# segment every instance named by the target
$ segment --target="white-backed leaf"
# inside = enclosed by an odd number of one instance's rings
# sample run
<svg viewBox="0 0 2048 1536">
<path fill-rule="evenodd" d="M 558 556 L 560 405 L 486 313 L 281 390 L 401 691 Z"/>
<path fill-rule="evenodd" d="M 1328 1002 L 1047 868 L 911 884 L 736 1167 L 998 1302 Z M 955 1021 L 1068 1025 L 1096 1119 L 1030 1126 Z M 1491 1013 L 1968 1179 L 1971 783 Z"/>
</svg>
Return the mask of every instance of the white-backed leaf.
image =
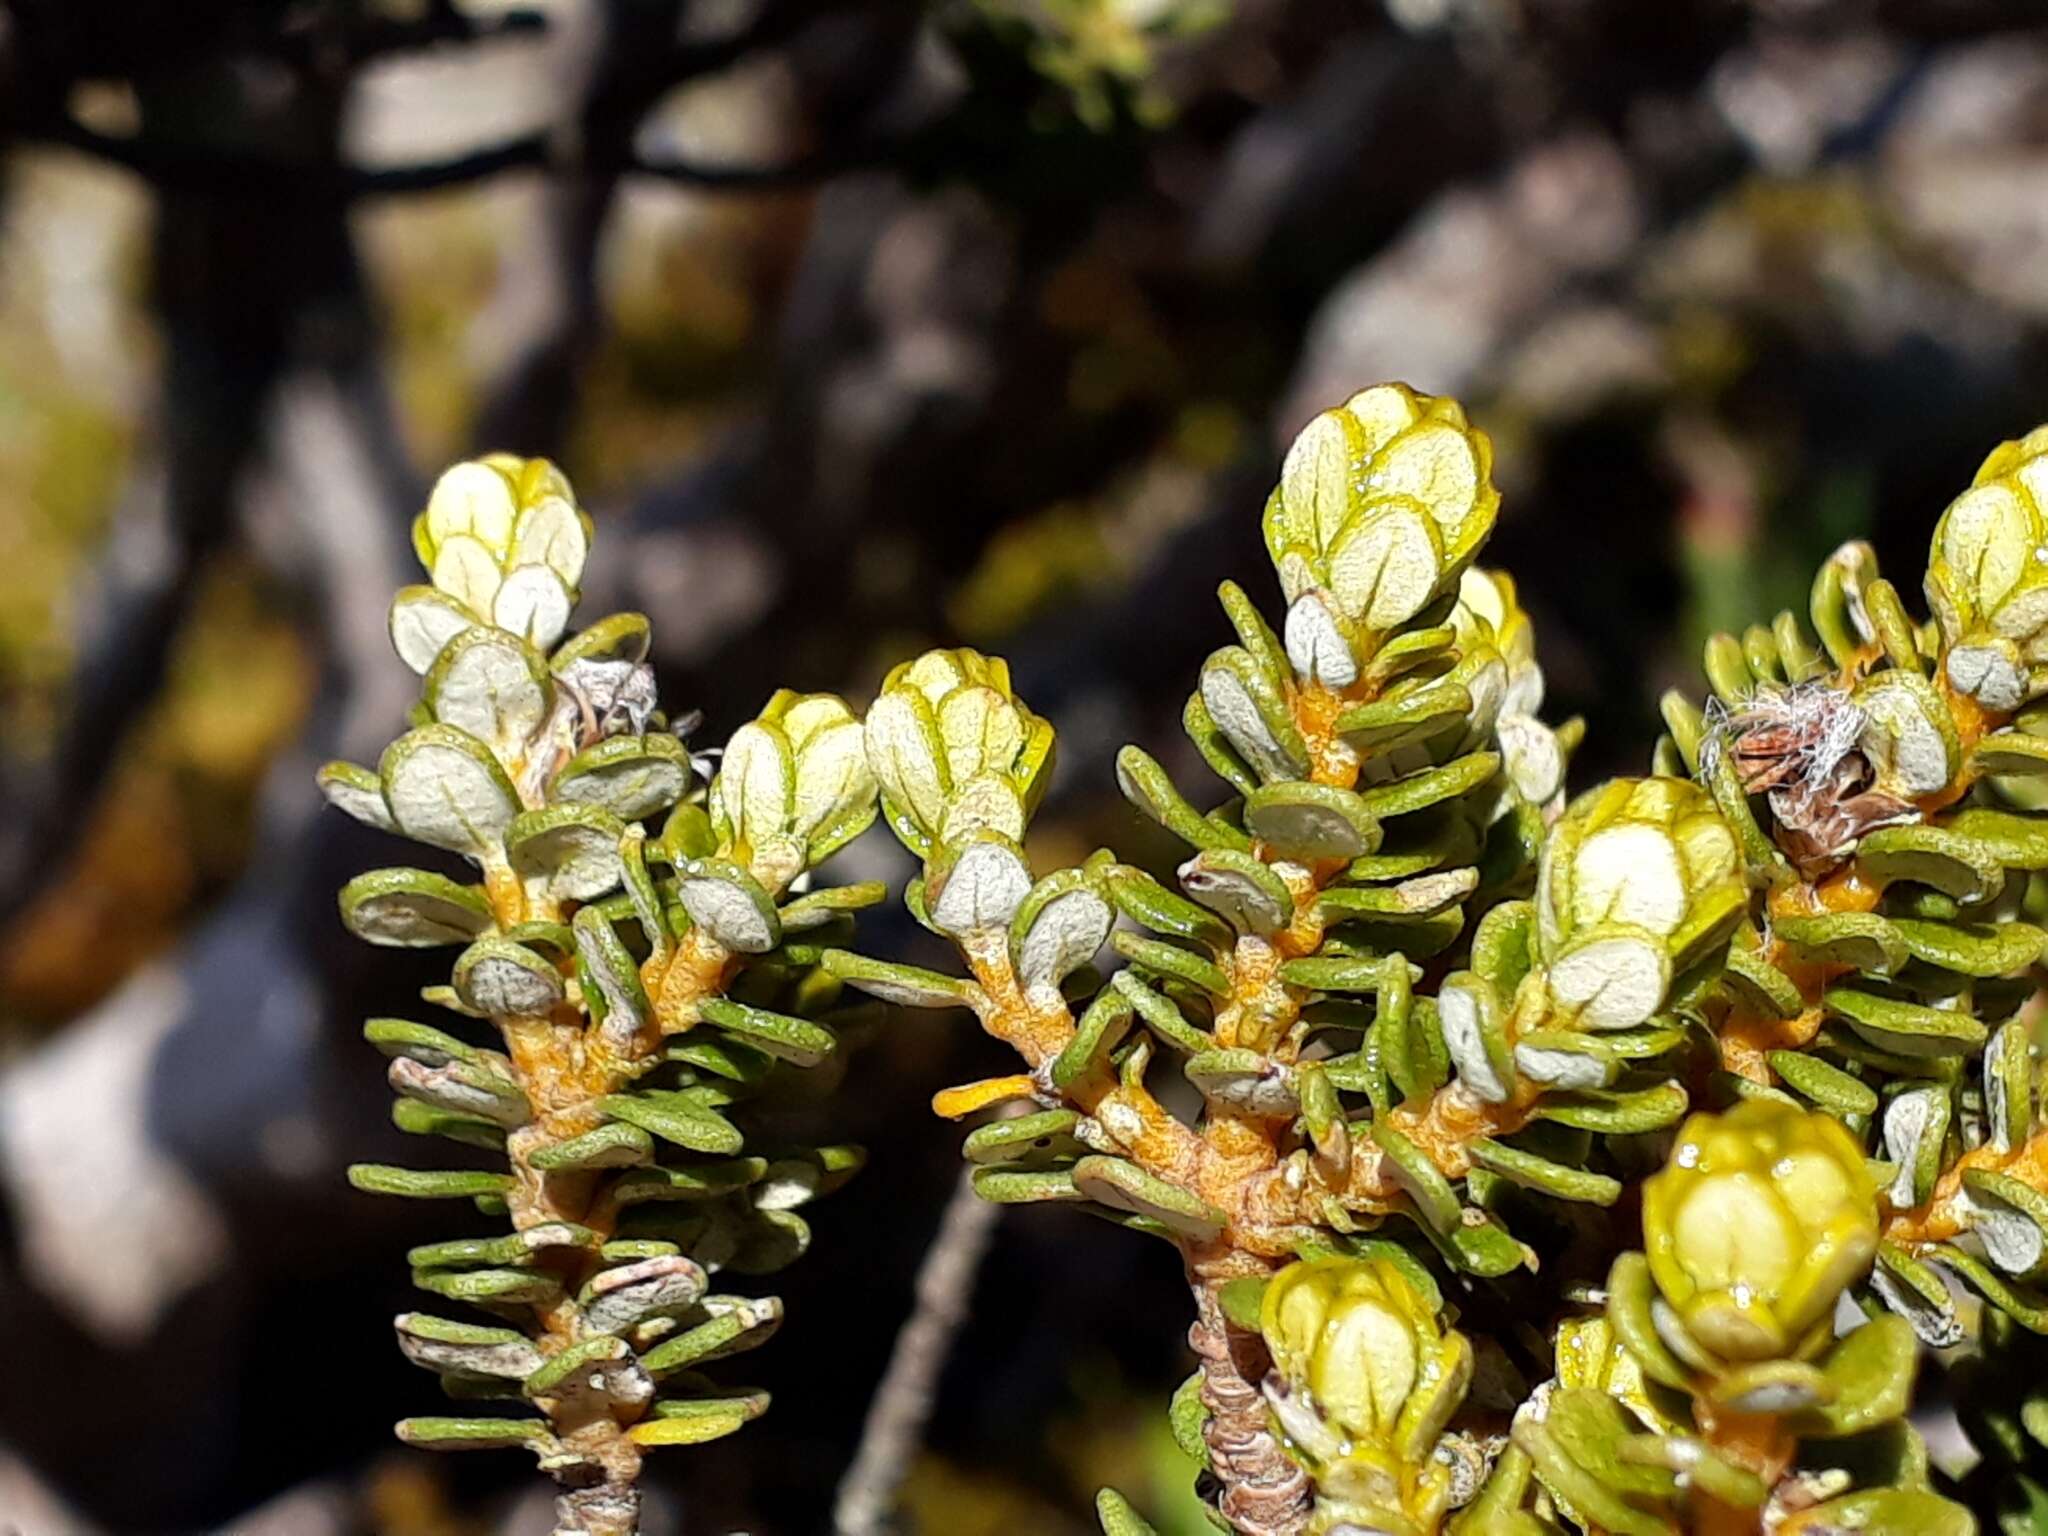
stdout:
<svg viewBox="0 0 2048 1536">
<path fill-rule="evenodd" d="M 395 651 L 411 670 L 424 676 L 452 638 L 478 623 L 479 618 L 450 596 L 427 584 L 402 587 L 392 601 L 389 618 L 389 632 Z"/>
<path fill-rule="evenodd" d="M 374 771 L 356 764 L 338 760 L 324 765 L 316 776 L 317 783 L 327 801 L 359 821 L 381 830 L 394 832 L 398 829 L 384 800 L 381 781 Z"/>
<path fill-rule="evenodd" d="M 1644 1022 L 1661 1007 L 1670 983 L 1670 962 L 1663 947 L 1647 937 L 1623 935 L 1591 939 L 1559 957 L 1549 968 L 1550 991 L 1559 1003 L 1586 1028 L 1606 1030 L 1631 1028 Z"/>
<path fill-rule="evenodd" d="M 1060 893 L 1042 905 L 1015 947 L 1018 978 L 1027 990 L 1057 986 L 1067 975 L 1089 962 L 1106 940 L 1115 916 L 1110 906 L 1097 891 L 1083 887 Z"/>
<path fill-rule="evenodd" d="M 529 1017 L 547 1014 L 563 999 L 565 990 L 561 974 L 539 953 L 504 938 L 482 938 L 459 957 L 453 971 L 453 983 L 461 999 L 474 1010 L 497 1017 Z"/>
<path fill-rule="evenodd" d="M 604 809 L 626 822 L 640 821 L 675 804 L 689 789 L 694 774 L 687 749 L 674 736 L 651 732 L 643 736 L 613 736 L 582 751 L 557 773 L 550 794 L 556 803 L 586 805 Z"/>
<path fill-rule="evenodd" d="M 493 603 L 492 623 L 514 634 L 541 651 L 550 650 L 563 635 L 573 607 L 573 597 L 558 574 L 545 564 L 527 564 L 513 567 L 498 590 Z"/>
<path fill-rule="evenodd" d="M 584 524 L 574 507 L 560 497 L 546 497 L 525 509 L 518 518 L 509 553 L 514 566 L 538 564 L 551 570 L 565 589 L 572 593 L 579 588 L 590 546 Z"/>
<path fill-rule="evenodd" d="M 425 696 L 435 718 L 493 747 L 503 759 L 514 757 L 537 733 L 552 708 L 553 687 L 544 661 L 531 647 L 501 629 L 477 625 L 449 641 L 427 676 Z"/>
<path fill-rule="evenodd" d="M 969 844 L 945 872 L 936 896 L 928 895 L 931 923 L 944 933 L 961 936 L 980 929 L 1007 926 L 1032 888 L 1031 874 L 1020 852 L 1007 842 L 989 837 Z"/>
<path fill-rule="evenodd" d="M 784 734 L 777 726 L 754 721 L 740 727 L 729 740 L 714 788 L 718 808 L 733 837 L 756 847 L 790 829 L 795 803 L 796 756 Z"/>
<path fill-rule="evenodd" d="M 1309 592 L 1290 605 L 1285 620 L 1285 645 L 1290 663 L 1296 672 L 1333 690 L 1345 689 L 1357 680 L 1359 668 L 1353 652 L 1320 592 Z"/>
<path fill-rule="evenodd" d="M 491 551 L 474 537 L 458 534 L 441 543 L 436 554 L 431 574 L 433 586 L 480 617 L 493 612 L 497 591 L 502 582 L 502 571 Z"/>
<path fill-rule="evenodd" d="M 438 549 L 456 535 L 469 535 L 494 554 L 501 554 L 509 547 L 517 508 L 512 487 L 503 474 L 483 462 L 471 460 L 454 465 L 439 477 L 431 492 L 425 512 L 426 530 Z"/>
<path fill-rule="evenodd" d="M 685 867 L 679 882 L 679 896 L 693 923 L 730 950 L 740 953 L 765 953 L 781 941 L 780 923 L 771 899 L 746 872 L 722 860 L 696 860 Z"/>
<path fill-rule="evenodd" d="M 545 880 L 551 894 L 561 900 L 590 901 L 618 887 L 622 877 L 619 847 L 625 828 L 622 821 L 600 806 L 570 803 L 554 805 L 520 814 L 506 831 L 505 842 L 512 866 L 523 878 Z"/>
<path fill-rule="evenodd" d="M 385 800 L 399 829 L 411 838 L 480 860 L 496 859 L 504 833 L 520 810 L 519 798 L 504 770 L 485 744 L 463 731 L 442 723 L 411 730 L 387 748 L 378 766 Z"/>
<path fill-rule="evenodd" d="M 367 871 L 348 882 L 340 894 L 341 917 L 350 931 L 369 942 L 396 947 L 423 947 L 466 942 L 489 928 L 494 920 L 489 903 L 480 889 L 458 883 L 436 873 L 414 869 L 397 868 Z"/>
</svg>

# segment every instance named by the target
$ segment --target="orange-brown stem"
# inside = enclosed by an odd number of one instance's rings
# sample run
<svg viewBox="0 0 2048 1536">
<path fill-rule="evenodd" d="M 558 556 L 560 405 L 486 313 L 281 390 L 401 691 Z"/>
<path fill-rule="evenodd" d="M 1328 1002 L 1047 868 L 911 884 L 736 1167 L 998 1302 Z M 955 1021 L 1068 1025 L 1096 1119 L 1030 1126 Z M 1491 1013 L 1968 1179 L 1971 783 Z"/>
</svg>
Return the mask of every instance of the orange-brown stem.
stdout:
<svg viewBox="0 0 2048 1536">
<path fill-rule="evenodd" d="M 1769 1414 L 1743 1414 L 1718 1411 L 1702 1399 L 1695 1398 L 1695 1418 L 1709 1447 L 1724 1460 L 1756 1475 L 1768 1489 L 1777 1486 L 1791 1466 L 1797 1453 L 1798 1440 L 1781 1417 Z M 1694 1536 L 1757 1536 L 1760 1529 L 1759 1511 L 1729 1504 L 1696 1487 L 1690 1506 Z"/>
<path fill-rule="evenodd" d="M 507 1203 L 515 1230 L 527 1230 L 554 1220 L 582 1224 L 606 1239 L 614 1234 L 619 1213 L 600 1174 L 544 1174 L 532 1164 L 534 1154 L 602 1124 L 597 1100 L 628 1087 L 661 1037 L 695 1027 L 701 1000 L 729 986 L 739 960 L 698 928 L 690 930 L 672 955 L 643 967 L 643 983 L 655 1008 L 651 1026 L 624 1051 L 608 1043 L 577 1008 L 565 1001 L 548 1015 L 495 1017 L 514 1076 L 533 1109 L 532 1121 L 509 1134 L 506 1148 L 516 1182 Z M 595 1469 L 596 1483 L 565 1489 L 558 1499 L 556 1536 L 633 1536 L 638 1531 L 640 1450 L 604 1401 L 569 1398 L 542 1401 L 553 1432 L 580 1468 Z M 546 1260 L 561 1283 L 563 1300 L 534 1310 L 536 1345 L 546 1356 L 580 1341 L 583 1314 L 572 1298 L 597 1270 L 598 1258 L 591 1250 L 553 1249 Z M 538 911 L 519 881 L 500 871 L 487 877 L 486 889 L 500 928 L 538 916 L 558 921 L 562 914 L 550 902 Z"/>
<path fill-rule="evenodd" d="M 1938 1179 L 1927 1201 L 1918 1206 L 1893 1213 L 1886 1222 L 1885 1238 L 1906 1245 L 1949 1241 L 1968 1229 L 1969 1213 L 1962 1182 L 1965 1171 L 1979 1169 L 2003 1174 L 2037 1189 L 2048 1188 L 2048 1129 L 2043 1129 L 2003 1152 L 1987 1142 L 1962 1154 Z"/>
</svg>

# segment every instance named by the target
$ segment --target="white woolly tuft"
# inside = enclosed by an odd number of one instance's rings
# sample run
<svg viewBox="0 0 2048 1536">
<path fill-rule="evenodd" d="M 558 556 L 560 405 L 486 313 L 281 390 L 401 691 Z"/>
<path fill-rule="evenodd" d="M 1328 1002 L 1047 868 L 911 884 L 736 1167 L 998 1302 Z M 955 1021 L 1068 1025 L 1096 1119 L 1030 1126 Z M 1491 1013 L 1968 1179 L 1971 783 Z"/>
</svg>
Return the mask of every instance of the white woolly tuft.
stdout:
<svg viewBox="0 0 2048 1536">
<path fill-rule="evenodd" d="M 1846 694 L 1823 681 L 1810 681 L 1786 687 L 1757 688 L 1732 709 L 1717 698 L 1709 699 L 1704 712 L 1706 727 L 1700 747 L 1702 767 L 1711 771 L 1728 742 L 1757 730 L 1783 730 L 1794 743 L 1795 769 L 1790 779 L 1775 792 L 1788 798 L 1787 808 L 1798 815 L 1813 810 L 1815 797 L 1825 793 L 1835 769 L 1856 747 L 1868 723 L 1866 715 Z"/>
</svg>

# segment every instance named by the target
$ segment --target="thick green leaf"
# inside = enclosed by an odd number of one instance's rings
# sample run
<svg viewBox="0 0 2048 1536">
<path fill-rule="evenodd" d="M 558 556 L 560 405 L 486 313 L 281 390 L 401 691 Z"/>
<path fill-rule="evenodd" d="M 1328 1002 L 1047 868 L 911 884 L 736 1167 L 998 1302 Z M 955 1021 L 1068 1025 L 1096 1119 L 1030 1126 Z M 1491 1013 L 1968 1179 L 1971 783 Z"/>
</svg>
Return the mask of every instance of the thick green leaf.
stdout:
<svg viewBox="0 0 2048 1536">
<path fill-rule="evenodd" d="M 372 943 L 394 947 L 426 947 L 467 942 L 490 927 L 494 916 L 481 888 L 457 883 L 433 872 L 403 868 L 370 870 L 348 881 L 338 900 L 344 924 L 358 937 Z"/>
<path fill-rule="evenodd" d="M 1075 1110 L 1063 1108 L 993 1120 L 970 1133 L 961 1146 L 964 1158 L 978 1165 L 1005 1165 L 1024 1168 L 1053 1166 L 1070 1162 L 1086 1149 L 1071 1135 L 1081 1116 Z"/>
<path fill-rule="evenodd" d="M 1231 984 L 1218 965 L 1193 951 L 1165 941 L 1149 939 L 1127 931 L 1119 931 L 1112 936 L 1113 947 L 1139 971 L 1154 980 L 1178 980 L 1220 1000 L 1230 996 Z"/>
<path fill-rule="evenodd" d="M 1113 977 L 1113 985 L 1125 998 L 1152 1032 L 1164 1041 L 1185 1052 L 1198 1053 L 1214 1048 L 1213 1036 L 1191 1024 L 1172 1001 L 1147 985 L 1132 971 L 1126 970 Z"/>
<path fill-rule="evenodd" d="M 430 1171 L 412 1170 L 377 1164 L 353 1164 L 348 1170 L 349 1182 L 356 1188 L 366 1192 L 413 1198 L 464 1198 L 508 1193 L 516 1183 L 509 1174 L 461 1170 Z"/>
<path fill-rule="evenodd" d="M 1568 1167 L 1503 1143 L 1483 1138 L 1468 1145 L 1467 1152 L 1474 1163 L 1521 1186 L 1568 1201 L 1604 1206 L 1613 1205 L 1623 1191 L 1620 1181 L 1602 1174 Z"/>
<path fill-rule="evenodd" d="M 1822 999 L 1832 1015 L 1843 1019 L 1857 1035 L 1881 1049 L 1905 1056 L 1940 1056 L 1976 1053 L 1989 1038 L 1986 1026 L 1966 1012 L 1933 1008 L 1844 986 L 1827 988 Z"/>
<path fill-rule="evenodd" d="M 676 1092 L 641 1090 L 630 1093 L 609 1095 L 599 1100 L 596 1107 L 615 1121 L 622 1121 L 692 1151 L 727 1156 L 739 1152 L 745 1141 L 740 1131 L 723 1117 Z"/>
<path fill-rule="evenodd" d="M 694 1202 L 718 1198 L 758 1181 L 766 1173 L 767 1161 L 759 1157 L 741 1157 L 712 1162 L 698 1162 L 685 1168 L 667 1167 L 637 1168 L 619 1176 L 613 1187 L 613 1198 L 621 1205 L 676 1201 Z"/>
<path fill-rule="evenodd" d="M 831 1031 L 818 1023 L 717 997 L 705 998 L 699 1005 L 699 1014 L 704 1021 L 734 1036 L 749 1047 L 801 1067 L 815 1066 L 836 1050 L 837 1042 Z"/>
<path fill-rule="evenodd" d="M 1104 1536 L 1156 1536 L 1155 1528 L 1141 1518 L 1123 1496 L 1114 1489 L 1103 1488 L 1096 1497 L 1096 1513 Z"/>
<path fill-rule="evenodd" d="M 866 958 L 843 950 L 827 950 L 820 961 L 827 972 L 847 984 L 897 1006 L 937 1008 L 976 1008 L 984 999 L 979 987 L 971 981 L 916 967 Z"/>
<path fill-rule="evenodd" d="M 1603 1134 L 1633 1134 L 1667 1128 L 1683 1117 L 1689 1102 L 1685 1090 L 1674 1081 L 1635 1091 L 1556 1093 L 1546 1095 L 1535 1110 L 1535 1118 Z"/>
<path fill-rule="evenodd" d="M 1877 914 L 1849 912 L 1806 917 L 1780 916 L 1773 921 L 1774 935 L 1804 959 L 1815 962 L 1842 965 L 1877 976 L 1893 976 L 1909 958 L 1906 944 L 1888 919 Z"/>
<path fill-rule="evenodd" d="M 1878 1095 L 1859 1079 L 1819 1058 L 1796 1051 L 1779 1050 L 1768 1053 L 1769 1065 L 1787 1085 L 1816 1105 L 1839 1116 L 1873 1114 L 1878 1106 Z"/>
<path fill-rule="evenodd" d="M 400 1441 L 419 1448 L 442 1451 L 523 1448 L 545 1455 L 554 1451 L 557 1443 L 546 1421 L 539 1419 L 416 1417 L 400 1421 L 395 1430 Z"/>
<path fill-rule="evenodd" d="M 639 1358 L 643 1370 L 657 1379 L 674 1372 L 747 1351 L 766 1343 L 779 1328 L 784 1313 L 780 1298 L 714 1297 L 703 1297 L 698 1310 L 709 1315 L 702 1321 L 650 1349 Z"/>
<path fill-rule="evenodd" d="M 1167 773 L 1155 760 L 1133 745 L 1121 749 L 1116 760 L 1117 782 L 1122 793 L 1133 805 L 1178 837 L 1198 849 L 1231 849 L 1249 851 L 1251 838 L 1221 820 L 1196 811 L 1176 789 Z"/>
<path fill-rule="evenodd" d="M 1125 1211 L 1160 1223 L 1180 1234 L 1202 1242 L 1214 1238 L 1226 1221 L 1225 1215 L 1195 1196 L 1144 1171 L 1135 1164 L 1102 1154 L 1079 1159 L 1071 1173 L 1072 1186 L 1081 1196 L 1116 1210 Z"/>
<path fill-rule="evenodd" d="M 1374 852 L 1380 845 L 1381 829 L 1357 794 L 1343 788 L 1291 780 L 1270 784 L 1247 795 L 1244 816 L 1246 830 L 1287 858 L 1305 863 L 1336 859 L 1353 860 Z"/>
<path fill-rule="evenodd" d="M 1124 993 L 1111 985 L 1098 992 L 1081 1017 L 1074 1036 L 1053 1061 L 1050 1075 L 1055 1086 L 1063 1090 L 1092 1069 L 1106 1067 L 1109 1056 L 1127 1032 L 1134 1010 Z"/>
<path fill-rule="evenodd" d="M 644 1166 L 653 1160 L 653 1144 L 649 1134 L 635 1126 L 615 1122 L 529 1152 L 528 1157 L 533 1168 L 544 1173 L 582 1172 L 594 1169 Z"/>
<path fill-rule="evenodd" d="M 1476 752 L 1455 759 L 1445 765 L 1419 772 L 1385 786 L 1376 786 L 1360 793 L 1368 812 L 1383 823 L 1400 816 L 1410 815 L 1445 801 L 1468 794 L 1489 782 L 1501 767 L 1498 753 Z"/>
<path fill-rule="evenodd" d="M 675 737 L 658 732 L 640 736 L 616 736 L 600 741 L 574 757 L 557 773 L 550 791 L 552 801 L 601 808 L 623 822 L 636 822 L 652 816 L 673 804 L 688 790 L 693 774 L 687 750 Z"/>
</svg>

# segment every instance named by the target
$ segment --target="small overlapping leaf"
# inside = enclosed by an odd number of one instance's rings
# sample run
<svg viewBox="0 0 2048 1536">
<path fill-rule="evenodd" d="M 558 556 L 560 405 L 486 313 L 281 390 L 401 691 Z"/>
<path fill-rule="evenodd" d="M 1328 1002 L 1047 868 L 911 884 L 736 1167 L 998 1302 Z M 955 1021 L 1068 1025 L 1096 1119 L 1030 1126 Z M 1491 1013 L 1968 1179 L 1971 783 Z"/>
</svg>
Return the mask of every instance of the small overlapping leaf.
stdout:
<svg viewBox="0 0 2048 1536">
<path fill-rule="evenodd" d="M 1683 779 L 1616 780 L 1582 797 L 1567 810 L 1545 847 L 1537 885 L 1538 946 L 1551 996 L 1564 1016 L 1593 1029 L 1625 1029 L 1640 1024 L 1663 1006 L 1673 977 L 1730 935 L 1748 903 L 1734 838 L 1709 795 Z"/>
<path fill-rule="evenodd" d="M 475 626 L 449 640 L 426 675 L 424 698 L 435 719 L 486 744 L 506 763 L 514 763 L 547 720 L 554 702 L 551 676 L 540 654 L 515 636 L 493 627 Z"/>
<path fill-rule="evenodd" d="M 339 895 L 342 920 L 352 933 L 370 943 L 396 947 L 424 947 L 463 943 L 492 927 L 492 907 L 482 890 L 427 871 L 400 868 L 370 871 L 353 878 Z"/>
<path fill-rule="evenodd" d="M 1381 828 L 1359 795 L 1343 788 L 1291 780 L 1267 785 L 1247 797 L 1244 814 L 1245 830 L 1286 858 L 1304 863 L 1333 859 L 1353 860 L 1375 851 L 1381 844 Z"/>
<path fill-rule="evenodd" d="M 1066 977 L 1092 960 L 1108 937 L 1115 915 L 1101 881 L 1089 871 L 1074 870 L 1057 873 L 1036 884 L 1017 908 L 1010 926 L 1010 952 L 1018 981 L 1029 991 L 1043 992 L 1057 987 Z"/>
<path fill-rule="evenodd" d="M 659 733 L 607 737 L 577 754 L 556 773 L 551 786 L 551 800 L 559 805 L 586 806 L 609 813 L 625 823 L 653 816 L 676 802 L 689 788 L 693 772 L 687 750 L 675 737 Z"/>
<path fill-rule="evenodd" d="M 785 689 L 773 697 L 758 719 L 740 728 L 730 740 L 711 798 L 715 827 L 731 857 L 771 889 L 781 889 L 803 868 L 822 859 L 868 826 L 875 814 L 875 780 L 869 766 L 861 725 L 842 701 L 832 695 L 798 695 Z"/>
<path fill-rule="evenodd" d="M 2048 658 L 2048 569 L 2035 555 L 2048 541 L 2048 519 L 2042 506 L 2048 483 L 2043 457 L 2048 451 L 2048 431 L 2040 430 L 2000 446 L 1982 463 L 1970 488 L 1944 511 L 1933 536 L 1925 589 L 1946 646 L 1945 664 L 1950 684 L 1992 711 L 2013 712 L 2041 691 L 2033 674 Z"/>
<path fill-rule="evenodd" d="M 1052 727 L 1028 712 L 1011 692 L 1005 663 L 969 650 L 932 651 L 891 671 L 864 724 L 866 752 L 892 830 L 920 857 L 928 857 L 941 844 L 960 843 L 978 831 L 992 831 L 1014 841 L 1022 837 L 1025 820 L 1043 791 L 1053 747 Z"/>
<path fill-rule="evenodd" d="M 693 859 L 679 868 L 678 895 L 692 922 L 729 950 L 747 954 L 764 954 L 776 947 L 782 937 L 779 917 L 771 897 L 745 868 L 724 859 Z"/>
<path fill-rule="evenodd" d="M 1836 1120 L 1760 1098 L 1743 1103 L 1723 1116 L 1696 1115 L 1683 1127 L 1671 1163 L 1644 1184 L 1644 1236 L 1650 1267 L 1662 1294 L 1691 1336 L 1726 1361 L 1781 1359 L 1814 1322 L 1829 1313 L 1841 1291 L 1867 1268 L 1877 1244 L 1875 1197 L 1861 1149 Z"/>
<path fill-rule="evenodd" d="M 522 807 L 518 795 L 501 764 L 482 741 L 454 727 L 435 723 L 400 736 L 383 754 L 379 770 L 385 800 L 395 827 L 411 838 L 488 864 L 500 860 L 503 837 Z"/>
</svg>

